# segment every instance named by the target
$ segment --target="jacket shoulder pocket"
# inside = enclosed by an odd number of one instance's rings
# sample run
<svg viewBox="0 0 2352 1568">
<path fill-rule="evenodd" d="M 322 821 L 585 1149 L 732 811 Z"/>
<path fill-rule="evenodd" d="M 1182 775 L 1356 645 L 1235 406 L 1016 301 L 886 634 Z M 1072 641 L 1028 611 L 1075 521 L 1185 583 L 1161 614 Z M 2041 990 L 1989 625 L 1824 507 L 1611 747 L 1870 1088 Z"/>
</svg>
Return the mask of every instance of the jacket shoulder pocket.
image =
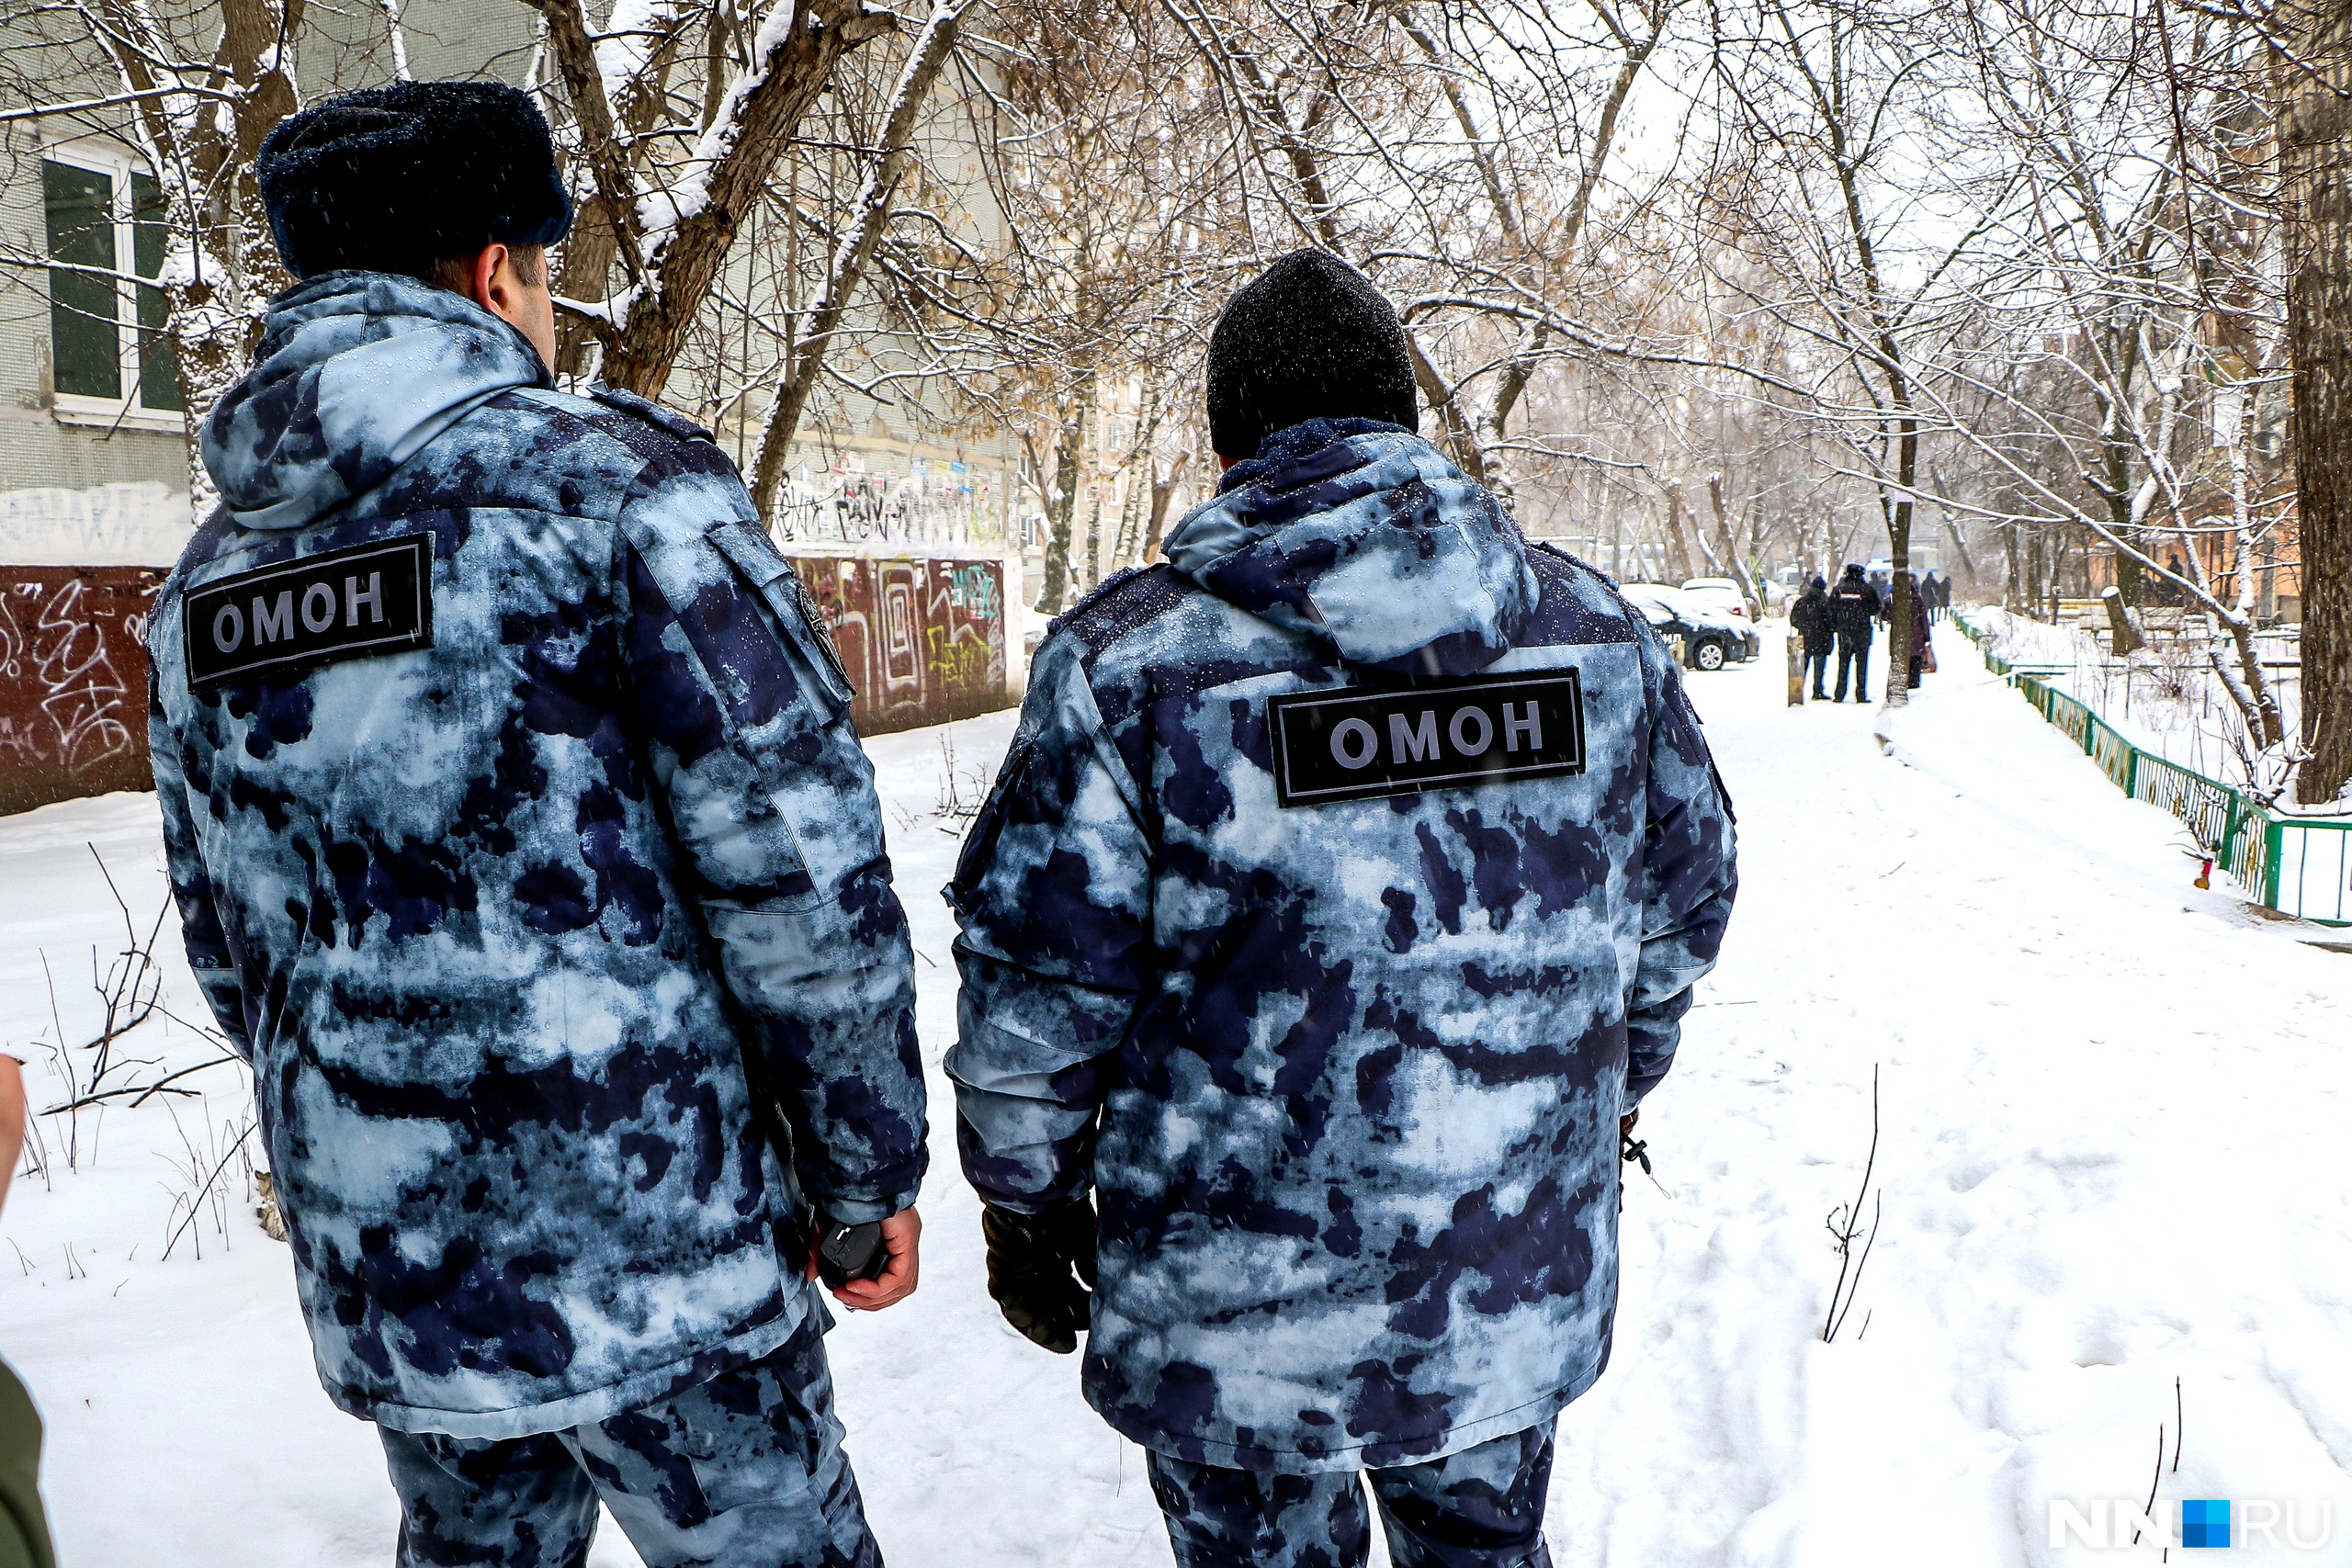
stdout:
<svg viewBox="0 0 2352 1568">
<path fill-rule="evenodd" d="M 836 710 L 848 710 L 855 694 L 849 673 L 813 596 L 765 533 L 752 524 L 730 520 L 713 526 L 707 536 L 737 572 L 758 592 L 802 659 L 816 670 Z"/>
<path fill-rule="evenodd" d="M 1034 741 L 1017 741 L 966 836 L 948 890 L 948 902 L 960 913 L 968 913 L 972 897 L 993 861 L 996 845 L 1003 829 L 1005 813 L 1012 793 L 1019 788 L 1034 749 Z"/>
</svg>

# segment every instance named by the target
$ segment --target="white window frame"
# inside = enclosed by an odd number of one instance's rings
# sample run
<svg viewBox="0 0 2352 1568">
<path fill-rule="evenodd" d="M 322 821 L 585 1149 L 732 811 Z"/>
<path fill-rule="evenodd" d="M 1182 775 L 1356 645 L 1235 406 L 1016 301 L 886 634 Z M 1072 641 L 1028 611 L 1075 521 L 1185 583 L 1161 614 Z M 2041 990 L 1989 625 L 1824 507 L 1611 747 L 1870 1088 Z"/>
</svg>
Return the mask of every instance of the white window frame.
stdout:
<svg viewBox="0 0 2352 1568">
<path fill-rule="evenodd" d="M 183 411 L 150 409 L 140 401 L 141 370 L 135 285 L 116 281 L 118 361 L 127 393 L 112 399 L 53 392 L 51 409 L 60 423 L 184 434 L 186 425 Z M 116 143 L 88 138 L 43 143 L 40 156 L 44 160 L 109 176 L 117 270 L 127 273 L 135 270 L 132 173 L 148 173 L 143 158 Z"/>
</svg>

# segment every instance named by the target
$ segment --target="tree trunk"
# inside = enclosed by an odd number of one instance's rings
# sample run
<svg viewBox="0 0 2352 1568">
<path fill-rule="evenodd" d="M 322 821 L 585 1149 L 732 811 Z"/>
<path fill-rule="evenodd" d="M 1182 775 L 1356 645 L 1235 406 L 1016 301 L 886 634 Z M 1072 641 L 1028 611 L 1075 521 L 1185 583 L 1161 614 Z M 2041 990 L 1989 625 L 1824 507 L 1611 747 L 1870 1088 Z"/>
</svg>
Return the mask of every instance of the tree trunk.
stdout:
<svg viewBox="0 0 2352 1568">
<path fill-rule="evenodd" d="M 2335 801 L 2352 781 L 2352 8 L 2310 0 L 2295 8 L 2299 61 L 2278 65 L 2287 99 L 2280 135 L 2289 221 L 2289 334 L 2293 365 L 2294 434 L 2303 604 L 2301 639 L 2301 742 L 2308 756 L 2297 777 L 2297 799 L 2313 806 Z"/>
<path fill-rule="evenodd" d="M 1167 476 L 1153 480 L 1148 529 L 1139 558 L 1142 564 L 1150 565 L 1159 556 L 1167 516 L 1173 492 L 1182 482 L 1192 457 L 1190 450 L 1179 453 Z"/>
<path fill-rule="evenodd" d="M 1127 478 L 1121 513 L 1113 543 L 1114 570 L 1123 570 L 1135 560 L 1141 547 L 1140 537 L 1150 494 L 1157 490 L 1155 479 L 1157 469 L 1153 450 L 1160 420 L 1162 386 L 1156 378 L 1151 383 L 1140 415 L 1136 435 L 1125 463 Z"/>
<path fill-rule="evenodd" d="M 1097 462 L 1086 486 L 1087 513 L 1082 556 L 1080 564 L 1080 580 L 1085 590 L 1091 592 L 1102 579 L 1102 554 L 1101 524 L 1105 477 Z"/>
<path fill-rule="evenodd" d="M 1064 607 L 1069 590 L 1071 533 L 1086 432 L 1091 421 L 1094 402 L 1094 380 L 1091 372 L 1081 376 L 1076 396 L 1064 421 L 1057 441 L 1055 491 L 1047 515 L 1048 534 L 1040 597 L 1035 607 L 1048 615 L 1058 615 Z"/>
<path fill-rule="evenodd" d="M 855 198 L 850 220 L 830 262 L 826 279 L 786 362 L 786 370 L 771 398 L 753 474 L 753 501 L 763 517 L 772 516 L 792 443 L 830 349 L 888 222 L 896 195 L 913 159 L 912 142 L 922 108 L 956 41 L 964 0 L 943 0 L 913 43 L 895 85 L 882 141 L 882 153 Z"/>
<path fill-rule="evenodd" d="M 1901 492 L 1887 513 L 1892 570 L 1889 656 L 1884 692 L 1886 706 L 1906 707 L 1914 657 L 1909 547 L 1918 451 L 1917 418 L 1911 412 L 1907 375 L 1892 376 L 1894 405 L 1904 412 L 1896 425 L 1896 466 Z M 1899 363 L 1892 333 L 1882 337 L 1883 351 L 1890 364 Z"/>
<path fill-rule="evenodd" d="M 1906 706 L 1912 661 L 1912 588 L 1908 569 L 1911 502 L 1906 498 L 1893 508 L 1890 519 L 1891 555 L 1893 572 L 1890 593 L 1888 661 L 1883 688 L 1884 705 L 1892 707 Z"/>
<path fill-rule="evenodd" d="M 1668 479 L 1665 482 L 1668 510 L 1667 522 L 1668 566 L 1675 574 L 1674 587 L 1695 576 L 1683 524 L 1683 487 L 1679 479 Z"/>
<path fill-rule="evenodd" d="M 2110 586 L 2101 596 L 2109 621 L 2111 653 L 2119 659 L 2126 658 L 2144 648 L 2144 639 L 2132 623 L 2125 607 L 2124 595 L 2120 588 Z M 2118 557 L 2119 565 L 2128 562 L 2129 558 Z"/>
<path fill-rule="evenodd" d="M 1967 592 L 1973 595 L 1978 588 L 1976 566 L 1966 546 L 1962 530 L 1950 514 L 1944 516 L 1945 530 L 1952 544 L 1961 567 L 1962 580 Z"/>
<path fill-rule="evenodd" d="M 1725 570 L 1736 583 L 1754 620 L 1760 625 L 1765 614 L 1766 607 L 1761 588 L 1752 575 L 1732 532 L 1723 495 L 1721 475 L 1710 476 L 1708 487 L 1712 511 L 1718 533 Z"/>
<path fill-rule="evenodd" d="M 591 197 L 614 234 L 611 254 L 631 279 L 616 310 L 589 323 L 605 345 L 603 378 L 614 386 L 657 400 L 744 220 L 809 108 L 830 85 L 844 54 L 897 25 L 893 15 L 865 9 L 864 0 L 798 0 L 790 12 L 770 12 L 775 27 L 763 23 L 755 56 L 726 118 L 701 134 L 690 164 L 673 173 L 660 202 L 648 207 L 624 140 L 627 130 L 599 73 L 592 31 L 579 0 L 525 0 L 548 19 L 550 49 L 579 123 L 582 155 L 594 179 Z M 592 220 L 582 236 L 588 252 L 602 245 L 602 231 Z M 567 265 L 563 286 L 590 288 L 594 279 L 573 279 Z"/>
</svg>

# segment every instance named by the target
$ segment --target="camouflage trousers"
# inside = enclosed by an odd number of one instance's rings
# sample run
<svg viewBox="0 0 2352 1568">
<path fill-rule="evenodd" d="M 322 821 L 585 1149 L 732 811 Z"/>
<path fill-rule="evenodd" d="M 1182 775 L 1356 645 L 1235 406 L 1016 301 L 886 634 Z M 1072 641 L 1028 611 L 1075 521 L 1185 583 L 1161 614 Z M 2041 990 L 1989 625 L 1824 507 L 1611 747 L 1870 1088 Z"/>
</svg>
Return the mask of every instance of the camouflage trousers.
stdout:
<svg viewBox="0 0 2352 1568">
<path fill-rule="evenodd" d="M 592 1425 L 519 1439 L 481 1440 L 379 1429 L 403 1515 L 397 1559 L 400 1568 L 582 1568 L 603 1502 L 650 1568 L 881 1568 L 833 1409 L 820 1311 L 784 1345 L 762 1359 L 665 1400 Z"/>
<path fill-rule="evenodd" d="M 1367 1481 L 1379 1509 L 1395 1568 L 1552 1568 L 1541 1529 L 1554 1453 L 1552 1422 L 1425 1463 L 1372 1470 L 1306 1474 L 1265 1473 L 1184 1462 L 1153 1452 L 1148 1461 L 1153 1490 L 1165 1516 L 1179 1568 L 1361 1568 L 1370 1558 L 1370 1522 L 1363 1484 Z"/>
</svg>

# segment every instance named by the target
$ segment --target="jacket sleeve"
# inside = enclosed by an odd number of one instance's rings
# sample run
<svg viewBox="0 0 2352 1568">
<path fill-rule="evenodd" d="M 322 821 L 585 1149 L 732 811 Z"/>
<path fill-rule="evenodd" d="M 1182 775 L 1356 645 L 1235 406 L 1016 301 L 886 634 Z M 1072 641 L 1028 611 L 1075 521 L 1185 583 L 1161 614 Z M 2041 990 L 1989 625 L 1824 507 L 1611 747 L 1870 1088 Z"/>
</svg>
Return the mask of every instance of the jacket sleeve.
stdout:
<svg viewBox="0 0 2352 1568">
<path fill-rule="evenodd" d="M 776 1100 L 792 1134 L 794 1168 L 804 1195 L 835 1219 L 854 1224 L 882 1218 L 913 1203 L 925 1167 L 925 1095 L 914 1024 L 910 942 L 886 855 L 874 777 L 850 717 L 850 691 L 802 612 L 797 579 L 755 523 L 732 472 L 661 489 L 623 513 L 621 550 L 632 728 L 646 739 L 655 786 L 665 794 L 682 887 L 698 907 L 739 1015 L 754 1089 Z"/>
<path fill-rule="evenodd" d="M 1679 1043 L 1681 1019 L 1690 1005 L 1692 987 L 1714 966 L 1737 887 L 1734 811 L 1677 670 L 1652 637 L 1641 637 L 1650 727 L 1645 843 L 1635 887 L 1641 901 L 1641 938 L 1634 975 L 1624 1003 L 1629 1043 L 1625 1105 L 1632 1108 L 1668 1074 Z"/>
<path fill-rule="evenodd" d="M 169 885 L 180 919 L 184 946 L 198 987 L 231 1050 L 250 1064 L 251 1049 L 241 986 L 209 876 L 202 859 L 181 736 L 168 725 L 160 698 L 161 662 L 151 658 L 149 736 L 151 761 L 162 821 Z"/>
<path fill-rule="evenodd" d="M 1151 979 L 1152 852 L 1141 791 L 1105 732 L 1073 639 L 1061 639 L 1042 649 L 1012 749 L 970 834 L 947 897 L 959 919 L 958 1040 L 945 1060 L 958 1100 L 958 1145 L 965 1173 L 986 1202 L 1017 1212 L 1038 1213 L 1084 1193 L 1091 1185 L 1094 1134 L 1110 1065 Z"/>
</svg>

